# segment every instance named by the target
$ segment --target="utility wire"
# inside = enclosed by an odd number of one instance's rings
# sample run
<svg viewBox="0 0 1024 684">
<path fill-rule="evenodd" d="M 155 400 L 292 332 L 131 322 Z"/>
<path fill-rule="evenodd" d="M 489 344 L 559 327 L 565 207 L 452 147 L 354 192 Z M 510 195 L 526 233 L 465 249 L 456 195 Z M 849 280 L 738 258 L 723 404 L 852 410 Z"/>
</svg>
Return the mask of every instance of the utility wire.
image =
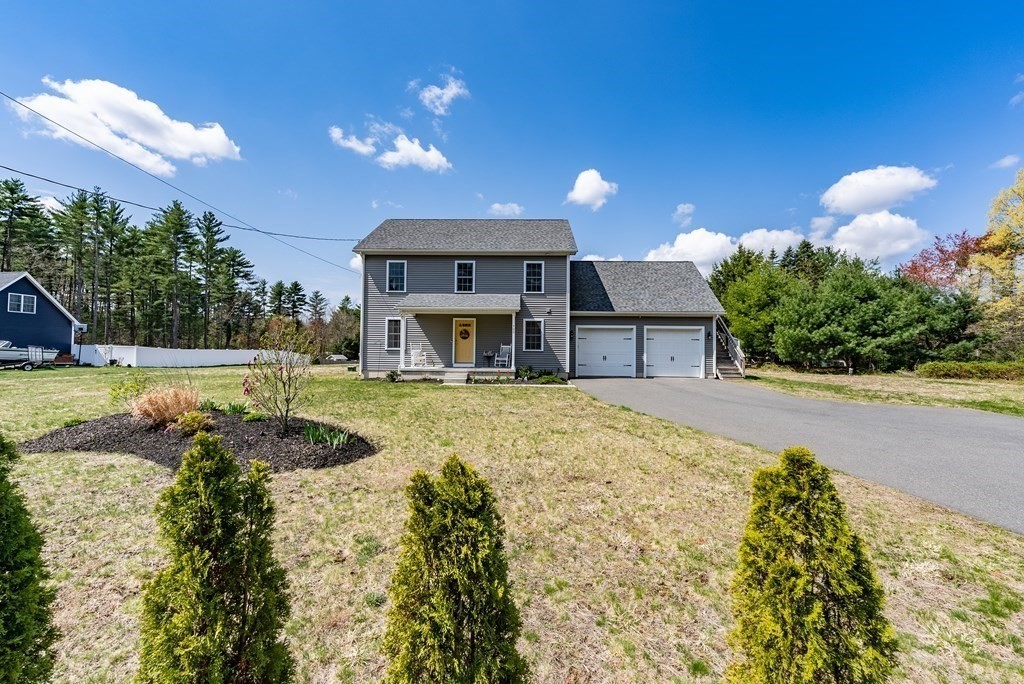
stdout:
<svg viewBox="0 0 1024 684">
<path fill-rule="evenodd" d="M 72 135 L 130 166 L 163 184 L 205 206 L 243 225 L 235 225 L 223 224 L 226 226 L 264 234 L 273 239 L 300 252 L 343 270 L 359 275 L 358 271 L 337 264 L 282 240 L 274 234 L 263 230 L 209 203 L 143 168 L 45 115 L 15 98 L 5 92 L 0 91 L 1 96 Z M 289 237 L 300 238 L 305 236 L 289 235 Z M 125 202 L 137 206 L 144 206 L 137 203 Z M 344 241 L 357 241 L 354 239 L 344 239 Z M 58 185 L 67 185 L 62 183 Z"/>
</svg>

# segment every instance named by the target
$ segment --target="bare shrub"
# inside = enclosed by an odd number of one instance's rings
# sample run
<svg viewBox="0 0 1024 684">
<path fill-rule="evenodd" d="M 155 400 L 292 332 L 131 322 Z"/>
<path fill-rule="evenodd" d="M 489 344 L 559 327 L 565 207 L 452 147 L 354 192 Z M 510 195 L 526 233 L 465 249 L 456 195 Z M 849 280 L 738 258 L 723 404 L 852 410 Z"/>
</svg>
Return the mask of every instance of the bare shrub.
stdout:
<svg viewBox="0 0 1024 684">
<path fill-rule="evenodd" d="M 243 392 L 252 402 L 253 407 L 275 419 L 282 433 L 287 431 L 290 418 L 296 409 L 303 405 L 305 399 L 302 395 L 310 379 L 310 363 L 313 347 L 310 335 L 290 322 L 275 320 L 260 341 L 261 350 L 248 365 L 248 371 L 243 380 Z"/>
<path fill-rule="evenodd" d="M 132 400 L 130 404 L 130 411 L 133 416 L 145 420 L 153 425 L 164 426 L 172 422 L 180 416 L 186 413 L 197 410 L 199 403 L 199 393 L 197 388 L 189 385 L 172 385 L 149 390 Z"/>
</svg>

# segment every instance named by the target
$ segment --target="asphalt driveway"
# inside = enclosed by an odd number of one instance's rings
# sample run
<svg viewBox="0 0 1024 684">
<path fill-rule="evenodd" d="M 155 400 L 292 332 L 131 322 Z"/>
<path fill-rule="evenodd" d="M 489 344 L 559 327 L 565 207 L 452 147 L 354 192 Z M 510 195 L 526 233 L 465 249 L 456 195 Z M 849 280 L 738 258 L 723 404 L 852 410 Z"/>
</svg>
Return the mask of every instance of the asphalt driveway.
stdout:
<svg viewBox="0 0 1024 684">
<path fill-rule="evenodd" d="M 662 379 L 607 379 L 574 379 L 580 389 L 604 401 L 778 452 L 789 445 L 807 445 L 827 466 L 856 476 L 888 485 L 1024 535 L 1024 419 L 967 409 L 854 404 L 796 397 L 738 382 Z"/>
</svg>

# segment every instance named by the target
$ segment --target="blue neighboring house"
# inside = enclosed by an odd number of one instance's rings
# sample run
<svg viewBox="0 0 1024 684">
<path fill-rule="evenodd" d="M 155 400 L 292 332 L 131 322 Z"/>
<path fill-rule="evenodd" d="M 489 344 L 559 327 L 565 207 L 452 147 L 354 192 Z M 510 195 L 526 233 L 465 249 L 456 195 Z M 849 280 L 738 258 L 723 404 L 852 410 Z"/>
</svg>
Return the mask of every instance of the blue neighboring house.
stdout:
<svg viewBox="0 0 1024 684">
<path fill-rule="evenodd" d="M 10 340 L 15 347 L 40 346 L 58 350 L 62 353 L 72 354 L 75 331 L 85 329 L 74 317 L 27 272 L 0 272 L 0 340 Z"/>
</svg>

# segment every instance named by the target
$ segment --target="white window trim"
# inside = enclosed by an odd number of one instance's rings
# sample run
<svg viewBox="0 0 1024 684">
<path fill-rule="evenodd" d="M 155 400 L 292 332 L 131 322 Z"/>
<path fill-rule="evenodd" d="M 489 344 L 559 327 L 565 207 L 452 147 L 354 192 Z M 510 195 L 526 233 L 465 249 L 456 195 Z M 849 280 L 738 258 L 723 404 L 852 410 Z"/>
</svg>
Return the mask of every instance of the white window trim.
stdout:
<svg viewBox="0 0 1024 684">
<path fill-rule="evenodd" d="M 545 273 L 546 267 L 544 261 L 524 261 L 523 270 L 523 294 L 545 294 Z M 541 289 L 535 292 L 527 290 L 527 273 L 528 265 L 533 264 L 541 264 Z"/>
<path fill-rule="evenodd" d="M 523 319 L 522 344 L 522 351 L 525 353 L 543 353 L 545 350 L 545 323 L 544 319 L 531 319 Z M 526 349 L 526 342 L 527 324 L 530 322 L 535 322 L 540 323 L 540 342 L 541 344 L 540 349 Z"/>
<path fill-rule="evenodd" d="M 401 347 L 404 329 L 404 320 L 400 317 L 385 317 L 385 328 L 384 332 L 385 340 L 384 339 L 385 350 L 390 351 L 400 351 Z M 399 342 L 399 346 L 392 347 L 388 345 L 389 338 L 388 325 L 390 321 L 400 321 Z"/>
<path fill-rule="evenodd" d="M 471 294 L 475 293 L 476 265 L 476 261 L 466 260 L 456 260 L 454 267 L 454 281 L 453 285 L 455 293 L 467 294 Z M 472 289 L 468 290 L 458 290 L 458 268 L 460 264 L 472 264 L 473 276 Z"/>
<path fill-rule="evenodd" d="M 391 292 L 403 293 L 408 291 L 408 272 L 407 261 L 403 260 L 388 260 L 386 263 L 385 279 L 386 291 Z M 400 290 L 391 288 L 390 275 L 390 265 L 394 263 L 399 263 L 403 265 L 403 289 Z"/>
<path fill-rule="evenodd" d="M 21 314 L 32 315 L 37 313 L 38 299 L 36 295 L 16 293 L 11 293 L 9 293 L 8 302 L 8 312 Z M 31 312 L 25 310 L 25 303 L 27 299 L 31 299 L 33 305 Z M 19 297 L 19 307 L 16 311 L 13 306 L 14 297 Z"/>
</svg>

